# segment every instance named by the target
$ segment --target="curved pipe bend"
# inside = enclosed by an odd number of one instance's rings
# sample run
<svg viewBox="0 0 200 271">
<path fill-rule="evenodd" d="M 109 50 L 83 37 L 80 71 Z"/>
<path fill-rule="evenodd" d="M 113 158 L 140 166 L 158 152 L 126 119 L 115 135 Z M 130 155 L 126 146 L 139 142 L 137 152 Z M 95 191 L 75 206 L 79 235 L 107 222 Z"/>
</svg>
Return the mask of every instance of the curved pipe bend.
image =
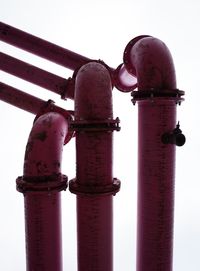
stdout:
<svg viewBox="0 0 200 271">
<path fill-rule="evenodd" d="M 124 54 L 124 64 L 128 72 L 134 76 L 134 74 L 137 78 L 137 84 L 138 90 L 159 89 L 176 89 L 176 79 L 174 66 L 172 57 L 170 52 L 166 45 L 160 40 L 156 38 L 149 36 L 143 37 L 143 36 L 139 39 L 136 38 L 130 42 L 126 47 Z"/>
<path fill-rule="evenodd" d="M 24 166 L 24 176 L 42 176 L 56 174 L 61 174 L 61 169 L 62 153 L 64 142 L 68 132 L 68 125 L 67 121 L 61 114 L 54 112 L 49 112 L 39 117 L 35 122 L 31 131 L 26 148 Z"/>
<path fill-rule="evenodd" d="M 139 90 L 144 90 L 146 91 L 154 89 L 159 90 L 176 90 L 176 79 L 174 66 L 172 57 L 170 52 L 166 45 L 160 40 L 156 38 L 149 36 L 144 35 L 136 37 L 129 42 L 124 50 L 123 63 L 115 70 L 114 75 L 115 86 L 120 90 L 124 92 L 128 92 L 134 90 L 137 86 Z"/>
</svg>

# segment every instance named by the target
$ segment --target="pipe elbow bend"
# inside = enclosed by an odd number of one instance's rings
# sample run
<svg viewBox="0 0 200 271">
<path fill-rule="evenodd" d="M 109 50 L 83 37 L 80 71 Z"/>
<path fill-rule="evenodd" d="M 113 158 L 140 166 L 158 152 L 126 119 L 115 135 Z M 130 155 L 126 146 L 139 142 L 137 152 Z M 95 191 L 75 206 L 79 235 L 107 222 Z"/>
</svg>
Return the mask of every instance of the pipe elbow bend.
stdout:
<svg viewBox="0 0 200 271">
<path fill-rule="evenodd" d="M 61 170 L 62 153 L 64 142 L 68 132 L 68 124 L 66 119 L 61 114 L 54 112 L 48 112 L 41 116 L 35 121 L 32 129 L 29 136 L 28 142 L 26 147 L 24 163 L 24 176 L 42 176 L 56 174 L 60 174 Z"/>
<path fill-rule="evenodd" d="M 133 75 L 137 77 L 137 84 L 138 90 L 159 89 L 176 89 L 176 81 L 175 70 L 172 57 L 170 52 L 168 48 L 165 43 L 158 39 L 150 36 L 140 36 L 130 41 L 126 47 L 124 53 L 124 64 L 128 72 Z"/>
</svg>

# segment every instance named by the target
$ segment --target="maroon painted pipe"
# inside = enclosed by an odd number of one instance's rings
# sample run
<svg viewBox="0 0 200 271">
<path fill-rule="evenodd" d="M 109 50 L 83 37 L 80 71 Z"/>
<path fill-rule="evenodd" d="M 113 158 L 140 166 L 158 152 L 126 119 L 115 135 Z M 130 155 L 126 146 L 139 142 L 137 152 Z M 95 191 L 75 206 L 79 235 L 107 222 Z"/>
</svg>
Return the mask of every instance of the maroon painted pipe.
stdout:
<svg viewBox="0 0 200 271">
<path fill-rule="evenodd" d="M 80 55 L 71 51 L 49 42 L 35 36 L 13 27 L 2 22 L 0 22 L 0 40 L 24 50 L 34 54 L 51 61 L 67 68 L 74 70 L 80 67 L 89 61 L 90 59 Z"/>
<path fill-rule="evenodd" d="M 83 65 L 93 60 L 78 54 L 42 39 L 23 31 L 6 24 L 0 21 L 0 40 L 19 48 L 58 64 L 72 70 L 77 70 Z M 62 89 L 65 84 L 60 85 L 60 81 L 63 78 L 58 78 L 58 76 L 48 73 L 40 69 L 33 66 L 24 66 L 27 63 L 17 63 L 18 70 L 15 69 L 14 73 L 18 76 L 24 79 L 39 85 L 44 84 L 43 88 L 44 87 L 52 91 L 58 91 L 55 87 L 56 83 L 52 84 L 53 83 L 49 81 L 59 82 L 58 87 Z M 106 65 L 111 75 L 113 83 L 119 90 L 124 91 L 129 91 L 133 90 L 136 86 L 136 80 L 135 75 L 126 72 L 126 70 L 120 65 L 116 70 Z M 65 97 L 73 98 L 73 91 L 68 91 Z M 7 72 L 12 74 L 13 70 L 11 65 L 7 65 Z M 32 73 L 27 74 L 27 70 L 31 68 Z M 2 63 L 0 63 L 0 67 L 5 65 Z M 23 72 L 23 66 L 25 69 Z"/>
<path fill-rule="evenodd" d="M 24 194 L 25 212 L 26 247 L 27 271 L 37 270 L 38 271 L 62 271 L 62 250 L 61 227 L 61 216 L 60 191 L 66 188 L 66 178 L 61 173 L 61 165 L 63 144 L 68 131 L 68 125 L 66 119 L 58 113 L 54 112 L 50 112 L 41 116 L 35 121 L 29 137 L 26 149 L 24 165 L 24 176 L 17 179 L 17 189 Z"/>
<path fill-rule="evenodd" d="M 93 62 L 85 65 L 80 69 L 76 77 L 75 92 L 75 122 L 77 130 L 76 135 L 76 152 L 77 166 L 76 179 L 71 181 L 69 187 L 72 192 L 77 194 L 77 205 L 78 259 L 78 270 L 81 271 L 112 271 L 113 265 L 113 221 L 112 198 L 114 186 L 113 182 L 112 165 L 112 132 L 106 129 L 104 125 L 113 118 L 112 105 L 112 86 L 109 72 L 104 66 L 98 63 Z"/>
<path fill-rule="evenodd" d="M 176 97 L 180 94 L 176 89 L 176 81 L 174 67 L 171 55 L 165 44 L 161 41 L 152 37 L 143 37 L 130 42 L 125 51 L 124 60 L 127 70 L 136 74 L 138 85 L 138 91 L 133 92 L 134 101 L 138 102 L 138 169 L 138 210 L 137 233 L 137 271 L 172 271 L 173 242 L 174 186 L 175 166 L 175 144 L 164 144 L 162 141 L 162 134 L 173 131 L 176 125 L 176 102 L 181 99 Z"/>
<path fill-rule="evenodd" d="M 55 112 L 59 113 L 65 117 L 69 122 L 72 118 L 73 112 L 64 109 L 55 105 L 54 101 L 52 100 L 45 101 L 41 99 L 10 86 L 1 82 L 0 83 L 0 100 L 1 100 L 14 106 L 21 109 L 33 114 L 35 114 L 37 118 L 43 114 L 49 112 Z M 66 139 L 65 144 L 70 140 L 74 133 L 70 130 L 68 134 L 67 141 Z"/>
<path fill-rule="evenodd" d="M 74 93 L 69 87 L 69 78 L 68 80 L 59 76 L 46 71 L 34 66 L 22 61 L 8 55 L 4 53 L 0 52 L 0 68 L 4 71 L 37 85 L 41 87 L 49 90 L 57 94 L 61 95 L 61 97 L 73 99 Z"/>
<path fill-rule="evenodd" d="M 33 96 L 15 88 L 1 82 L 0 83 L 0 100 L 10 104 L 35 115 L 45 106 L 46 102 L 39 98 Z"/>
</svg>

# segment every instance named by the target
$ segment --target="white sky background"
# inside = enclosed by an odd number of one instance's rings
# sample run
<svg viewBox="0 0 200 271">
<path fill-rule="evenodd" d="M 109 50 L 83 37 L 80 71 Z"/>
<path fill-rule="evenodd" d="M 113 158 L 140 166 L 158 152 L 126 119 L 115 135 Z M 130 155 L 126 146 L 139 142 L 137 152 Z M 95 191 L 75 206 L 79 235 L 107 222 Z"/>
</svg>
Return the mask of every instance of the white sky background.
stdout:
<svg viewBox="0 0 200 271">
<path fill-rule="evenodd" d="M 200 187 L 199 154 L 200 150 L 199 131 L 200 109 L 199 104 L 199 79 L 200 41 L 199 36 L 200 16 L 200 5 L 198 0 L 171 0 L 167 1 L 157 0 L 125 0 L 121 1 L 113 0 L 84 0 L 59 0 L 55 1 L 39 0 L 30 1 L 26 0 L 0 0 L 0 17 L 1 21 L 40 37 L 92 59 L 101 59 L 115 69 L 122 61 L 123 51 L 127 43 L 136 36 L 147 33 L 164 41 L 171 51 L 175 65 L 177 77 L 177 87 L 186 91 L 185 102 L 177 109 L 181 127 L 187 138 L 187 145 L 177 149 L 176 164 L 176 184 L 175 225 L 174 252 L 174 271 L 200 271 L 200 219 L 199 215 L 200 203 Z M 15 180 L 17 176 L 22 175 L 24 154 L 26 144 L 34 116 L 0 101 L 0 151 L 1 155 L 0 162 L 1 181 L 0 196 L 0 254 L 1 270 L 8 271 L 25 271 L 25 245 L 24 222 L 23 195 L 17 192 L 15 188 Z M 115 142 L 114 155 L 114 176 L 119 178 L 123 184 L 121 190 L 114 198 L 114 271 L 135 271 L 136 216 L 137 154 L 137 106 L 132 106 L 130 94 L 123 94 L 114 88 L 113 93 L 114 115 L 120 118 L 122 130 L 114 133 Z M 76 271 L 76 215 L 75 196 L 68 191 L 62 193 L 63 225 L 63 248 L 64 270 Z M 45 100 L 52 99 L 59 105 L 73 110 L 73 101 L 63 102 L 58 96 L 45 90 L 25 82 L 0 71 L 0 80 Z M 72 75 L 71 71 L 14 48 L 1 42 L 0 47 L 2 51 L 42 68 L 67 78 Z M 64 148 L 62 172 L 72 179 L 75 175 L 75 152 L 74 139 Z"/>
</svg>

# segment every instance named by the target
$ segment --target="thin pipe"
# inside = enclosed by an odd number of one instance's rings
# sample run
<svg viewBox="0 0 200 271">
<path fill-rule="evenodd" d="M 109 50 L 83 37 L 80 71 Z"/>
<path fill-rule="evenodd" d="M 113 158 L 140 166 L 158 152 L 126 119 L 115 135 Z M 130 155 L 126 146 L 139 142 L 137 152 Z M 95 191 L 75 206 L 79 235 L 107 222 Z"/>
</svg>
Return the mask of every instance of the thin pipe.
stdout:
<svg viewBox="0 0 200 271">
<path fill-rule="evenodd" d="M 68 80 L 57 75 L 51 73 L 39 68 L 22 61 L 8 55 L 4 53 L 0 52 L 0 66 L 1 70 L 2 70 L 27 81 L 58 94 L 67 98 L 73 99 L 74 94 L 68 86 L 69 86 L 69 82 Z"/>
<path fill-rule="evenodd" d="M 75 184 L 77 189 L 77 202 L 78 262 L 78 271 L 112 271 L 113 267 L 113 228 L 112 191 L 105 193 L 105 187 L 112 186 L 113 181 L 112 170 L 112 131 L 99 130 L 102 128 L 95 126 L 95 123 L 105 122 L 113 118 L 112 107 L 112 86 L 109 72 L 104 66 L 98 63 L 93 62 L 85 65 L 80 69 L 76 77 L 75 94 L 75 122 L 88 124 L 80 126 L 80 130 L 76 132 L 76 153 L 77 165 L 76 180 Z M 73 189 L 71 182 L 71 191 Z"/>
<path fill-rule="evenodd" d="M 61 216 L 60 191 L 67 186 L 63 176 L 61 173 L 61 165 L 63 145 L 68 132 L 68 125 L 66 119 L 58 113 L 50 112 L 41 116 L 35 121 L 28 140 L 26 148 L 24 164 L 24 175 L 17 180 L 17 189 L 24 194 L 25 212 L 26 247 L 27 271 L 37 270 L 38 271 L 62 271 L 62 251 L 61 228 Z"/>
<path fill-rule="evenodd" d="M 164 144 L 161 139 L 164 132 L 173 131 L 176 125 L 176 84 L 175 71 L 171 55 L 165 44 L 161 41 L 152 37 L 144 37 L 135 42 L 125 55 L 125 64 L 130 72 L 133 70 L 136 75 L 138 84 L 138 91 L 133 92 L 138 102 L 138 177 L 138 210 L 137 233 L 137 271 L 171 271 L 173 263 L 173 242 L 174 198 L 175 164 L 175 145 L 171 144 Z M 167 94 L 163 98 L 163 93 Z"/>
<path fill-rule="evenodd" d="M 1 100 L 12 105 L 17 107 L 28 112 L 36 115 L 45 105 L 46 103 L 47 102 L 43 100 L 39 98 L 38 98 L 19 90 L 4 83 L 0 82 L 0 100 Z"/>
<path fill-rule="evenodd" d="M 78 70 L 81 66 L 93 60 L 78 54 L 42 39 L 23 31 L 6 24 L 0 21 L 0 40 L 14 46 L 46 59 L 60 65 L 65 67 L 74 71 Z M 106 65 L 111 75 L 113 83 L 119 90 L 124 91 L 129 91 L 133 90 L 136 86 L 136 80 L 135 75 L 130 74 L 125 71 L 121 65 L 116 70 L 113 68 Z M 45 72 L 35 67 L 32 67 L 39 78 L 32 78 L 32 74 L 27 75 L 29 79 L 24 80 L 32 80 L 37 84 L 43 79 L 38 79 L 41 77 L 50 79 L 53 75 L 43 73 Z M 73 98 L 73 93 L 69 92 L 66 97 Z M 12 69 L 9 64 L 7 71 L 8 73 L 10 69 L 12 74 Z M 18 65 L 18 73 L 21 74 L 20 65 Z M 49 83 L 47 89 L 52 90 L 52 88 L 49 88 Z"/>
<path fill-rule="evenodd" d="M 35 36 L 13 27 L 2 22 L 0 22 L 0 40 L 24 50 L 46 59 L 65 67 L 69 69 L 74 70 L 80 67 L 86 63 L 90 61 L 90 59 L 66 49 L 42 39 Z"/>
<path fill-rule="evenodd" d="M 56 106 L 52 100 L 45 101 L 41 99 L 10 86 L 4 83 L 0 82 L 0 100 L 10 104 L 18 108 L 26 111 L 33 114 L 37 115 L 37 118 L 41 115 L 48 112 L 56 112 L 62 114 L 66 119 L 71 120 L 72 118 L 73 112 L 71 111 L 66 110 L 60 107 Z M 73 133 L 70 132 L 71 137 Z"/>
</svg>

